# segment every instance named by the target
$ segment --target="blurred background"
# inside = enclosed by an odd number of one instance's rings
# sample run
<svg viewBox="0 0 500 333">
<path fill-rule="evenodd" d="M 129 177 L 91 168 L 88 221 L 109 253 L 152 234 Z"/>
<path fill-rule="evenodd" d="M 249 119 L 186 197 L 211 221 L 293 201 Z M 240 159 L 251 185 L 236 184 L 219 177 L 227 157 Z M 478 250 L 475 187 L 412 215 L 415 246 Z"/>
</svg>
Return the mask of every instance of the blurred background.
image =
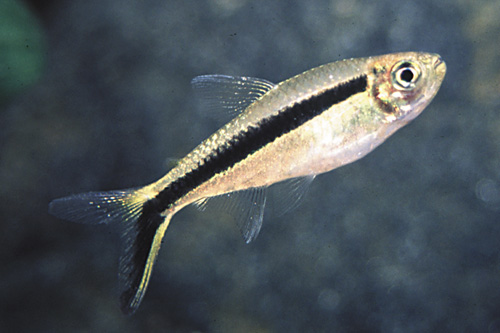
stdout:
<svg viewBox="0 0 500 333">
<path fill-rule="evenodd" d="M 187 332 L 353 332 L 372 331 L 395 332 L 500 332 L 500 47 L 500 2 L 495 0 L 393 1 L 332 0 L 263 2 L 239 0 L 184 1 L 136 0 L 40 1 L 0 0 L 0 331 Z M 136 314 L 127 318 L 119 311 L 117 282 L 119 237 L 110 227 L 72 224 L 47 215 L 48 203 L 55 198 L 84 191 L 127 188 L 155 181 L 171 167 L 171 159 L 181 158 L 222 124 L 198 108 L 189 84 L 194 76 L 214 73 L 260 77 L 277 82 L 318 65 L 342 59 L 411 50 L 440 53 L 449 69 L 440 92 L 423 114 L 364 159 L 317 178 L 300 207 L 282 217 L 274 214 L 270 203 L 259 238 L 247 246 L 231 216 L 186 209 L 175 216 L 166 235 L 145 299 Z"/>
</svg>

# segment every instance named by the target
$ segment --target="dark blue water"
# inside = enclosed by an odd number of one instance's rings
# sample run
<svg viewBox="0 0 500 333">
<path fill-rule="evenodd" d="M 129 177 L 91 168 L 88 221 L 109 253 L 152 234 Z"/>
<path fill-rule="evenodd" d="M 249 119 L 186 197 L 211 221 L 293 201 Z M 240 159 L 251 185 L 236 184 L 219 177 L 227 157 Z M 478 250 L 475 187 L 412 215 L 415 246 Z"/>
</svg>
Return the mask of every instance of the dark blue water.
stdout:
<svg viewBox="0 0 500 333">
<path fill-rule="evenodd" d="M 0 330 L 35 331 L 302 332 L 363 331 L 404 332 L 500 332 L 500 61 L 500 4 L 492 1 L 461 2 L 447 1 L 283 1 L 277 2 L 120 0 L 33 2 L 32 12 L 46 41 L 45 70 L 41 79 L 4 103 L 0 111 Z M 175 216 L 168 230 L 144 302 L 133 317 L 124 317 L 119 310 L 117 281 L 119 238 L 110 227 L 77 225 L 48 216 L 47 205 L 53 198 L 84 191 L 126 188 L 152 182 L 168 171 L 170 160 L 182 157 L 222 124 L 196 107 L 189 83 L 194 76 L 213 73 L 255 76 L 278 82 L 317 65 L 346 58 L 382 54 L 399 51 L 423 51 L 439 53 L 447 63 L 448 72 L 439 94 L 422 115 L 361 161 L 317 177 L 301 206 L 282 217 L 273 213 L 270 202 L 259 238 L 245 245 L 231 216 L 187 209 Z"/>
</svg>

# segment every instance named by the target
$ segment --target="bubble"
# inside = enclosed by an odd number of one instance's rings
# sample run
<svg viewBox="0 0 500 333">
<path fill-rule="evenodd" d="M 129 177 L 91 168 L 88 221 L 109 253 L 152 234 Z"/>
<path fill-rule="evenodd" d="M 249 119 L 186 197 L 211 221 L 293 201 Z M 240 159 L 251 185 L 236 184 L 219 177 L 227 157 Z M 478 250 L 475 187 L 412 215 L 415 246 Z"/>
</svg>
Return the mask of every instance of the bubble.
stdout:
<svg viewBox="0 0 500 333">
<path fill-rule="evenodd" d="M 321 308 L 328 311 L 332 311 L 336 309 L 340 302 L 340 295 L 335 290 L 331 289 L 323 289 L 320 293 L 318 297 L 318 303 Z"/>
<path fill-rule="evenodd" d="M 477 182 L 476 187 L 476 194 L 477 198 L 488 204 L 496 204 L 500 203 L 500 190 L 498 184 L 493 179 L 484 178 Z"/>
</svg>

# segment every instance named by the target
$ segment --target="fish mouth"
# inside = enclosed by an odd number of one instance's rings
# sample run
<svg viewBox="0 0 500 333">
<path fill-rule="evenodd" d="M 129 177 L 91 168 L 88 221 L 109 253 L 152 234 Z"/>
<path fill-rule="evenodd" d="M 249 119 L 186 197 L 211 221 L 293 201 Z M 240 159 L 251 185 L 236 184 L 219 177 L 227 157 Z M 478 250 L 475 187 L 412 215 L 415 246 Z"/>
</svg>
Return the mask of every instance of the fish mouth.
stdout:
<svg viewBox="0 0 500 333">
<path fill-rule="evenodd" d="M 445 63 L 440 56 L 436 56 L 433 62 L 433 67 L 437 74 L 438 73 L 440 75 L 444 76 L 444 75 L 446 72 L 446 65 Z"/>
</svg>

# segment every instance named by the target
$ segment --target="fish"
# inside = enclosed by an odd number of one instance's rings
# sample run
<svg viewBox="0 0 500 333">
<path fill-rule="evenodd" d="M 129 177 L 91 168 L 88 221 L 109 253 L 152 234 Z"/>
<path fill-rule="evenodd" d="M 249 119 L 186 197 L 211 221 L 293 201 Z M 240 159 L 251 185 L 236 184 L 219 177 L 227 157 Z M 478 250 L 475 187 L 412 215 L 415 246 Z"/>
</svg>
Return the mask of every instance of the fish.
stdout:
<svg viewBox="0 0 500 333">
<path fill-rule="evenodd" d="M 298 202 L 314 177 L 360 159 L 373 150 L 394 133 L 417 117 L 427 106 L 438 92 L 446 72 L 446 64 L 438 54 L 420 52 L 397 53 L 338 61 L 313 68 L 277 84 L 253 77 L 218 75 L 201 75 L 192 80 L 193 89 L 209 110 L 225 110 L 235 117 L 183 157 L 164 177 L 151 184 L 132 189 L 77 194 L 53 200 L 49 205 L 49 212 L 56 217 L 74 222 L 92 224 L 118 224 L 121 228 L 121 238 L 124 244 L 119 263 L 120 297 L 121 310 L 126 314 L 133 314 L 143 300 L 164 235 L 173 216 L 187 205 L 194 205 L 203 210 L 213 200 L 219 199 L 232 201 L 243 237 L 247 243 L 255 239 L 261 229 L 268 188 L 274 184 L 284 184 L 284 200 L 292 205 Z"/>
</svg>

